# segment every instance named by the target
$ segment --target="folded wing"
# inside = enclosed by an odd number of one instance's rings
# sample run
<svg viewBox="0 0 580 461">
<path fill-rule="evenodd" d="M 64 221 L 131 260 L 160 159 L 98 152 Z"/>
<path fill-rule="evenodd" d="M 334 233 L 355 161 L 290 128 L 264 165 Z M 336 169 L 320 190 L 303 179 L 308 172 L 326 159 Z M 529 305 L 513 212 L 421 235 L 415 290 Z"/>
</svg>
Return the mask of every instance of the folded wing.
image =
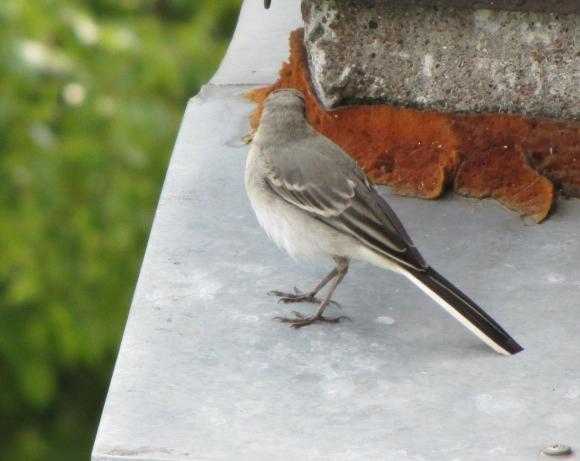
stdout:
<svg viewBox="0 0 580 461">
<path fill-rule="evenodd" d="M 386 202 L 381 198 L 357 164 L 337 146 L 332 143 L 321 147 L 325 155 L 311 155 L 307 152 L 296 151 L 287 155 L 271 156 L 272 160 L 265 179 L 272 191 L 291 204 L 303 210 L 319 221 L 357 239 L 363 244 L 383 255 L 415 270 L 424 270 L 428 267 L 395 214 Z M 338 151 L 332 152 L 332 147 Z"/>
</svg>

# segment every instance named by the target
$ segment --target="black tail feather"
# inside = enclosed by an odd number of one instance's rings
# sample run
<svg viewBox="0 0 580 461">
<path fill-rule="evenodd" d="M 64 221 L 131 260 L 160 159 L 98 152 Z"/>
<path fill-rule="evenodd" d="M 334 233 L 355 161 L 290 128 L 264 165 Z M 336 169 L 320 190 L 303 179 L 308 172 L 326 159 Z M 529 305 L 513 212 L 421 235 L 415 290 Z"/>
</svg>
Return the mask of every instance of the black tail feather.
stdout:
<svg viewBox="0 0 580 461">
<path fill-rule="evenodd" d="M 462 323 L 491 347 L 501 353 L 512 355 L 524 350 L 497 322 L 467 296 L 433 269 L 429 268 L 425 271 L 408 270 L 409 278 L 432 297 Z"/>
</svg>

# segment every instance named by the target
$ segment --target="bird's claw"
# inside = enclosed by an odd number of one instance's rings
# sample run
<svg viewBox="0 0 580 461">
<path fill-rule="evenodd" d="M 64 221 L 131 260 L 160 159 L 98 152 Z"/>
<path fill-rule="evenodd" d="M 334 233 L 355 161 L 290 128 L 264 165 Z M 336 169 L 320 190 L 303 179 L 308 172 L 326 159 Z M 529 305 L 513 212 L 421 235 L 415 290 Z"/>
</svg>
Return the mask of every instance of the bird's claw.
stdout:
<svg viewBox="0 0 580 461">
<path fill-rule="evenodd" d="M 266 294 L 270 296 L 275 296 L 279 298 L 277 303 L 285 303 L 283 304 L 292 303 L 305 302 L 317 304 L 321 304 L 322 300 L 318 298 L 312 293 L 306 293 L 302 292 L 298 287 L 294 287 L 294 293 L 288 293 L 276 290 L 270 291 Z M 340 309 L 341 305 L 335 301 L 331 299 L 330 304 L 334 305 Z"/>
<path fill-rule="evenodd" d="M 287 293 L 275 290 L 267 293 L 269 295 L 278 297 L 278 303 L 290 303 L 305 302 L 319 304 L 321 303 L 321 300 L 310 293 L 305 293 L 301 292 L 298 288 L 294 288 L 295 293 Z"/>
<path fill-rule="evenodd" d="M 319 322 L 324 323 L 338 323 L 342 320 L 353 321 L 347 316 L 329 317 L 325 317 L 321 315 L 307 316 L 297 311 L 293 311 L 294 316 L 296 317 L 292 318 L 281 317 L 279 316 L 273 318 L 283 323 L 289 323 L 291 327 L 297 329 L 311 324 Z"/>
</svg>

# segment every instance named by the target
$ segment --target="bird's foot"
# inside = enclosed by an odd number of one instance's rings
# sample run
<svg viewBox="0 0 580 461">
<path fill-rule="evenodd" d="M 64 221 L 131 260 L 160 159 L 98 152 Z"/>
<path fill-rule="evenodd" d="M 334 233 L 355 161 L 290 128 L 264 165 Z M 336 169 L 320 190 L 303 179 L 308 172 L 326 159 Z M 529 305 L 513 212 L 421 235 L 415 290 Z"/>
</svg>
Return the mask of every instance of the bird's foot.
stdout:
<svg viewBox="0 0 580 461">
<path fill-rule="evenodd" d="M 298 311 L 293 311 L 295 318 L 277 317 L 273 318 L 283 323 L 289 323 L 292 328 L 299 328 L 315 323 L 319 322 L 324 323 L 338 323 L 342 320 L 352 321 L 349 317 L 345 316 L 331 317 L 325 317 L 321 315 L 306 316 Z"/>
<path fill-rule="evenodd" d="M 315 297 L 314 293 L 304 293 L 296 287 L 294 289 L 294 293 L 288 293 L 280 291 L 274 290 L 267 293 L 269 295 L 278 297 L 278 303 L 289 303 L 306 302 L 320 304 L 321 300 Z"/>
<path fill-rule="evenodd" d="M 293 303 L 306 302 L 310 303 L 319 304 L 322 302 L 319 298 L 317 298 L 314 292 L 304 293 L 298 288 L 294 286 L 294 293 L 288 293 L 280 291 L 274 290 L 267 293 L 269 295 L 278 297 L 278 303 Z M 340 308 L 340 304 L 334 301 L 331 301 L 331 304 L 335 305 Z"/>
</svg>

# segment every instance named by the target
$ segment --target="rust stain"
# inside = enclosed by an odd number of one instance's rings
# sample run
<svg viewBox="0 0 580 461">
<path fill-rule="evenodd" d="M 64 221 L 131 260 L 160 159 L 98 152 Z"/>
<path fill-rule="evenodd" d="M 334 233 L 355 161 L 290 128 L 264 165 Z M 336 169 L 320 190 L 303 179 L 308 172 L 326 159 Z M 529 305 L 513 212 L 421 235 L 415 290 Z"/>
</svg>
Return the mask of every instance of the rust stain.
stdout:
<svg viewBox="0 0 580 461">
<path fill-rule="evenodd" d="M 554 183 L 570 196 L 580 196 L 580 124 L 549 120 L 533 119 L 509 115 L 486 115 L 476 116 L 454 115 L 397 108 L 385 105 L 350 106 L 330 111 L 323 110 L 311 88 L 301 28 L 290 34 L 290 61 L 282 65 L 278 81 L 272 85 L 249 92 L 245 96 L 259 105 L 250 120 L 251 127 L 256 128 L 260 120 L 263 102 L 269 93 L 277 89 L 287 87 L 295 88 L 305 94 L 307 118 L 314 128 L 334 141 L 350 154 L 376 183 L 391 186 L 396 193 L 430 199 L 440 197 L 450 185 L 461 195 L 481 198 L 490 197 L 539 223 L 548 216 L 553 203 L 555 192 Z"/>
</svg>

